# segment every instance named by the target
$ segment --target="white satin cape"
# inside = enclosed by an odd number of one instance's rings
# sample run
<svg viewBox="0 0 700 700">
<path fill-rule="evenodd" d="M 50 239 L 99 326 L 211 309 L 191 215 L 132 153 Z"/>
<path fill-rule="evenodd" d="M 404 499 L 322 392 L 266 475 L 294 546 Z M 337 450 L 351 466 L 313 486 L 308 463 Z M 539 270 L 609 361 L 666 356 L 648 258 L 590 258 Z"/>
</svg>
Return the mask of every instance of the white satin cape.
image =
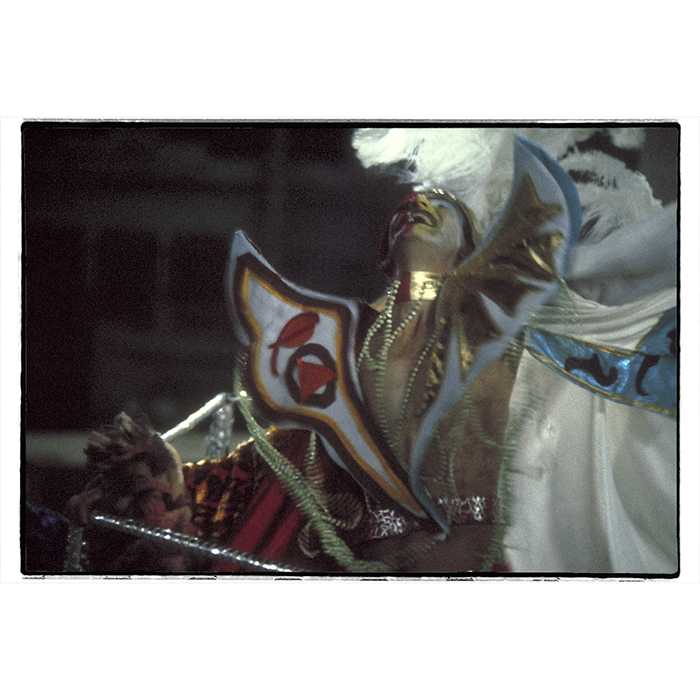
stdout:
<svg viewBox="0 0 700 700">
<path fill-rule="evenodd" d="M 507 509 L 509 523 L 503 540 L 504 552 L 511 571 L 527 573 L 565 573 L 672 574 L 678 570 L 677 506 L 677 419 L 644 409 L 610 401 L 579 386 L 551 370 L 525 350 L 518 371 L 511 405 L 510 422 L 515 442 L 514 456 L 501 475 L 500 496 Z M 642 226 L 620 232 L 627 242 L 627 256 L 620 252 L 621 235 L 613 235 L 574 254 L 569 282 L 597 302 L 568 290 L 557 302 L 538 314 L 532 325 L 594 343 L 633 349 L 664 312 L 678 303 L 675 285 L 676 214 L 673 206 Z"/>
</svg>

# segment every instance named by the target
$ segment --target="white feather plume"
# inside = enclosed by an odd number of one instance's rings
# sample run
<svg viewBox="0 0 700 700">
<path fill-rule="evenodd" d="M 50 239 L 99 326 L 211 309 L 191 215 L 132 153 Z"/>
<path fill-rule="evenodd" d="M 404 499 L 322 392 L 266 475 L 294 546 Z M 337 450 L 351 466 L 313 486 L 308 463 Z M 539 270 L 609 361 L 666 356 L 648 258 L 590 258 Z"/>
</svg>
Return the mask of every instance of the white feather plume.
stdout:
<svg viewBox="0 0 700 700">
<path fill-rule="evenodd" d="M 587 240 L 591 242 L 601 239 L 622 226 L 636 223 L 653 216 L 661 210 L 662 206 L 661 202 L 655 198 L 648 182 L 641 173 L 628 169 L 622 161 L 599 151 L 580 152 L 576 150 L 559 161 L 562 167 L 570 173 L 574 172 L 586 175 L 590 181 L 577 182 L 577 188 L 584 213 L 584 221 L 595 221 L 595 225 L 591 227 L 586 236 Z"/>
<path fill-rule="evenodd" d="M 401 181 L 413 183 L 417 188 L 442 187 L 453 192 L 472 209 L 481 223 L 487 217 L 495 189 L 487 187 L 489 181 L 497 179 L 500 171 L 507 172 L 509 164 L 502 159 L 513 161 L 506 142 L 512 143 L 512 135 L 508 129 L 470 128 L 411 128 L 379 129 L 357 129 L 354 136 L 353 145 L 361 162 L 365 167 L 378 166 L 392 166 Z M 498 195 L 495 200 L 502 204 Z"/>
<path fill-rule="evenodd" d="M 614 145 L 620 148 L 631 149 L 641 148 L 644 145 L 646 133 L 644 128 L 620 127 L 622 128 L 609 128 L 608 132 Z"/>
<path fill-rule="evenodd" d="M 404 182 L 412 183 L 418 189 L 442 187 L 453 192 L 474 212 L 482 231 L 487 229 L 505 203 L 511 187 L 513 139 L 517 132 L 541 146 L 566 169 L 587 171 L 595 175 L 591 183 L 579 186 L 584 206 L 598 216 L 597 233 L 604 236 L 612 227 L 637 220 L 658 205 L 644 177 L 627 169 L 621 161 L 599 152 L 578 153 L 575 146 L 595 134 L 601 128 L 532 127 L 518 130 L 504 127 L 459 127 L 415 128 L 368 128 L 356 130 L 352 141 L 358 157 L 365 167 L 378 166 L 389 168 Z M 639 148 L 644 141 L 644 128 L 609 128 L 608 132 L 614 144 L 622 148 Z"/>
</svg>

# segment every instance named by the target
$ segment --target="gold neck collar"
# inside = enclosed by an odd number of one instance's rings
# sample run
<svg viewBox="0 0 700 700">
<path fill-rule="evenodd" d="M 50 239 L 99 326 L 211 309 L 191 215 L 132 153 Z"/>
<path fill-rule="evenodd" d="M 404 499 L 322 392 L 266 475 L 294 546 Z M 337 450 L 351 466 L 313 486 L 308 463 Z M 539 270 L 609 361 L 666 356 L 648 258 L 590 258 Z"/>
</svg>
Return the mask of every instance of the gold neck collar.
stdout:
<svg viewBox="0 0 700 700">
<path fill-rule="evenodd" d="M 443 282 L 445 276 L 441 274 L 424 271 L 412 271 L 400 277 L 400 284 L 396 299 L 397 302 L 415 301 L 431 301 L 436 299 Z"/>
</svg>

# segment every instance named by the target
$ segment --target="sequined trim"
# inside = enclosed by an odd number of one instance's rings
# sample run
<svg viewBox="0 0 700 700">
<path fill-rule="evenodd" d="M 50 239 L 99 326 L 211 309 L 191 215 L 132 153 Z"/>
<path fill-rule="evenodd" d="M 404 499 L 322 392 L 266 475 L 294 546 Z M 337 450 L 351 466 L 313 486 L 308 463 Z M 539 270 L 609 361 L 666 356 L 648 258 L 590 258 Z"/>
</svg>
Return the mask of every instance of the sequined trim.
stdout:
<svg viewBox="0 0 700 700">
<path fill-rule="evenodd" d="M 416 527 L 411 527 L 407 518 L 392 509 L 387 508 L 369 509 L 370 525 L 367 539 L 380 539 L 401 535 Z"/>
<path fill-rule="evenodd" d="M 674 353 L 676 328 L 670 324 L 658 328 L 659 332 L 645 337 L 649 346 L 664 354 L 649 355 L 643 350 L 631 353 L 624 349 L 620 352 L 570 337 L 551 333 L 538 329 L 530 329 L 527 339 L 527 349 L 537 360 L 554 369 L 572 381 L 611 400 L 640 407 L 674 417 L 677 409 L 677 357 Z"/>
<path fill-rule="evenodd" d="M 266 571 L 277 573 L 294 573 L 295 569 L 279 563 L 261 559 L 247 553 L 238 551 L 215 542 L 210 542 L 194 536 L 168 529 L 147 526 L 140 521 L 104 514 L 96 513 L 91 516 L 91 523 L 119 532 L 136 536 L 164 546 L 175 547 L 190 553 L 237 564 L 248 569 Z"/>
<path fill-rule="evenodd" d="M 469 522 L 484 522 L 486 515 L 486 497 L 482 496 L 469 496 L 464 498 L 458 497 L 439 497 L 437 503 L 448 511 L 452 511 L 452 521 L 459 524 L 465 524 Z"/>
<path fill-rule="evenodd" d="M 420 524 L 417 520 L 406 517 L 391 508 L 368 507 L 369 524 L 367 539 L 380 539 L 402 535 L 420 528 Z M 483 496 L 469 496 L 465 497 L 439 497 L 436 503 L 451 515 L 451 522 L 455 524 L 480 523 L 485 521 L 487 516 L 487 498 Z"/>
</svg>

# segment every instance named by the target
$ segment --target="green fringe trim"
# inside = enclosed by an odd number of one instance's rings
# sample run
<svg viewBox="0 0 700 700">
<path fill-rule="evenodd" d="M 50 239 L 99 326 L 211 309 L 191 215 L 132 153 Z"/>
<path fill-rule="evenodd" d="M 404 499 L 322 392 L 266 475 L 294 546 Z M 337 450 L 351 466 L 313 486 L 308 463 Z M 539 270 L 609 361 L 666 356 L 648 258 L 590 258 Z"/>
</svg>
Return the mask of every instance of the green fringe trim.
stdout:
<svg viewBox="0 0 700 700">
<path fill-rule="evenodd" d="M 495 563 L 504 559 L 505 555 L 503 541 L 511 519 L 513 496 L 513 471 L 512 466 L 516 451 L 519 436 L 523 428 L 538 416 L 543 409 L 545 401 L 543 396 L 537 394 L 535 389 L 529 389 L 526 398 L 520 399 L 517 405 L 512 405 L 503 446 L 503 456 L 499 466 L 499 474 L 497 488 L 497 501 L 499 508 L 496 527 L 481 571 L 490 571 Z M 536 328 L 544 319 L 549 323 L 562 321 L 571 322 L 580 316 L 570 290 L 563 279 L 559 277 L 559 289 L 557 295 L 534 314 L 527 325 Z M 525 330 L 512 340 L 505 354 L 506 361 L 512 368 L 517 368 L 525 348 Z"/>
<path fill-rule="evenodd" d="M 503 561 L 505 556 L 503 541 L 507 529 L 511 523 L 513 492 L 512 477 L 513 473 L 512 466 L 516 454 L 519 436 L 524 427 L 538 416 L 543 408 L 544 398 L 529 390 L 527 398 L 521 400 L 515 405 L 511 405 L 511 412 L 509 416 L 499 469 L 499 473 L 497 485 L 497 496 L 498 512 L 496 516 L 496 526 L 484 561 L 480 567 L 480 571 L 490 571 L 495 563 Z M 512 342 L 512 351 L 514 356 L 520 354 L 525 346 L 519 339 Z"/>
<path fill-rule="evenodd" d="M 318 535 L 322 550 L 343 568 L 348 571 L 361 573 L 388 572 L 389 568 L 383 563 L 357 559 L 346 543 L 336 532 L 334 527 L 328 520 L 322 504 L 323 500 L 294 465 L 272 445 L 265 433 L 252 414 L 251 408 L 252 400 L 241 388 L 240 370 L 236 368 L 234 375 L 234 392 L 239 399 L 238 406 L 243 416 L 250 434 L 253 438 L 256 451 L 269 466 L 287 490 L 297 506 L 308 519 Z"/>
</svg>

